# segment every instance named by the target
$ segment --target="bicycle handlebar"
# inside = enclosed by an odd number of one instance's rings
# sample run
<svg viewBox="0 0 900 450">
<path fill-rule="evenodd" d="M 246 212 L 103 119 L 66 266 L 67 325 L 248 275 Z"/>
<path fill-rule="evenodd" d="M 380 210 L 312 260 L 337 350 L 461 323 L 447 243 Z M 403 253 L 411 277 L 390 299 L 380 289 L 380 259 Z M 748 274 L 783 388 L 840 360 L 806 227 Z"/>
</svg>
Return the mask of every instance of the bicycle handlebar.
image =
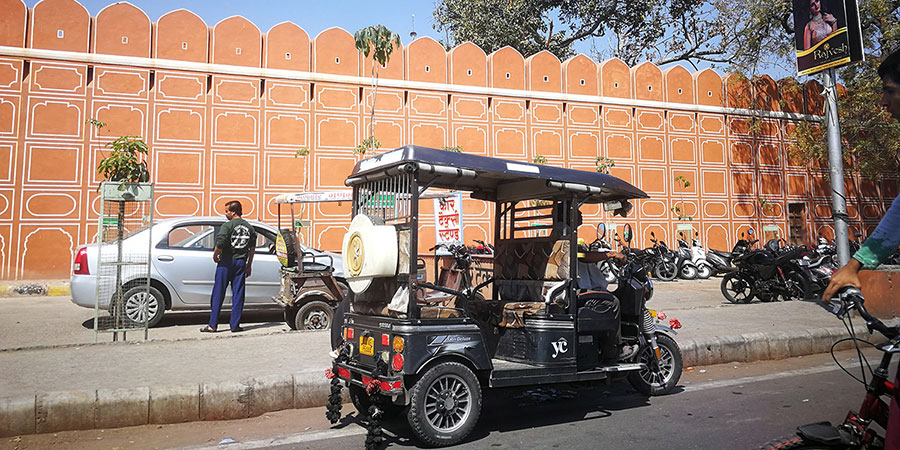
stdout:
<svg viewBox="0 0 900 450">
<path fill-rule="evenodd" d="M 842 318 L 850 311 L 854 309 L 858 311 L 860 315 L 865 321 L 870 333 L 874 330 L 892 340 L 900 337 L 900 330 L 896 327 L 889 327 L 876 317 L 872 316 L 866 309 L 864 305 L 865 300 L 861 291 L 857 288 L 851 286 L 847 286 L 839 290 L 836 298 L 830 300 L 826 307 L 830 312 L 840 318 Z"/>
</svg>

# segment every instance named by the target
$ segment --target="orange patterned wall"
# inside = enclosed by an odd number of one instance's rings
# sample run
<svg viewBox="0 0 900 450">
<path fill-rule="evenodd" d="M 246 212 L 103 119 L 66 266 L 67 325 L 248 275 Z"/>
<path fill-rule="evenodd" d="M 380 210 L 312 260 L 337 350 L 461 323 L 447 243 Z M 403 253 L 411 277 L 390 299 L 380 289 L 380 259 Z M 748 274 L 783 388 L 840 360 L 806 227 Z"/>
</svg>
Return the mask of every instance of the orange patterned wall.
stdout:
<svg viewBox="0 0 900 450">
<path fill-rule="evenodd" d="M 188 10 L 172 11 L 152 23 L 144 12 L 127 3 L 112 4 L 93 17 L 75 0 L 43 0 L 30 10 L 19 0 L 0 0 L 0 151 L 0 278 L 67 278 L 76 247 L 93 239 L 98 214 L 96 165 L 108 140 L 126 134 L 142 136 L 152 148 L 149 163 L 157 191 L 156 218 L 217 213 L 227 199 L 241 199 L 248 217 L 274 223 L 278 214 L 272 198 L 282 192 L 343 188 L 343 179 L 357 159 L 352 150 L 366 134 L 369 120 L 369 63 L 356 50 L 350 33 L 334 27 L 314 37 L 287 21 L 264 33 L 243 17 L 230 17 L 210 27 Z M 635 225 L 640 245 L 652 233 L 672 241 L 678 219 L 671 209 L 681 200 L 707 246 L 726 250 L 749 226 L 777 225 L 785 236 L 788 228 L 788 203 L 805 203 L 805 225 L 811 233 L 831 234 L 828 182 L 823 178 L 826 168 L 787 157 L 788 131 L 803 113 L 821 114 L 823 102 L 816 82 L 788 92 L 768 76 L 755 83 L 707 70 L 692 73 L 679 66 L 663 70 L 648 62 L 631 68 L 616 59 L 597 64 L 582 54 L 564 62 L 545 52 L 525 58 L 509 47 L 488 55 L 470 42 L 448 51 L 427 36 L 406 44 L 381 71 L 375 117 L 375 133 L 386 149 L 411 144 L 435 147 L 461 146 L 465 152 L 528 161 L 541 154 L 551 164 L 592 171 L 598 155 L 614 159 L 612 173 L 646 190 L 653 198 L 638 203 L 631 218 L 614 220 Z M 850 172 L 846 178 L 854 228 L 873 228 L 898 188 L 896 179 L 871 183 Z M 323 204 L 306 211 L 313 223 L 304 237 L 313 246 L 336 250 L 348 222 L 348 205 Z M 466 200 L 467 240 L 489 236 L 490 210 L 481 202 Z M 766 111 L 758 135 L 751 134 L 746 112 L 727 108 L 749 108 L 753 94 Z M 93 117 L 109 124 L 99 133 L 84 122 Z M 681 193 L 675 180 L 680 175 L 692 183 Z M 434 232 L 425 225 L 423 248 L 429 246 Z M 309 147 L 310 156 L 294 158 L 298 147 Z M 592 221 L 600 220 L 600 211 L 594 207 Z M 760 211 L 760 198 L 772 206 Z"/>
</svg>

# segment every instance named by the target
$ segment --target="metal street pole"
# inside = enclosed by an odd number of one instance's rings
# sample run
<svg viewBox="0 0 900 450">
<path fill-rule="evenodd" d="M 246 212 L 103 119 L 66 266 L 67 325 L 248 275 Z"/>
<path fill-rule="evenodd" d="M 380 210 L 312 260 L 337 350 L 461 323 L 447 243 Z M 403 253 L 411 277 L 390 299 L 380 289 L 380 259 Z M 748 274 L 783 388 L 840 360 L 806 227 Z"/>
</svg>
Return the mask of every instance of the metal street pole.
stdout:
<svg viewBox="0 0 900 450">
<path fill-rule="evenodd" d="M 836 87 L 836 78 L 833 67 L 824 72 L 825 80 L 826 112 L 828 156 L 830 172 L 830 179 L 832 191 L 832 215 L 834 222 L 836 250 L 840 266 L 844 266 L 850 259 L 849 248 L 846 200 L 845 193 L 840 131 L 838 117 Z"/>
</svg>

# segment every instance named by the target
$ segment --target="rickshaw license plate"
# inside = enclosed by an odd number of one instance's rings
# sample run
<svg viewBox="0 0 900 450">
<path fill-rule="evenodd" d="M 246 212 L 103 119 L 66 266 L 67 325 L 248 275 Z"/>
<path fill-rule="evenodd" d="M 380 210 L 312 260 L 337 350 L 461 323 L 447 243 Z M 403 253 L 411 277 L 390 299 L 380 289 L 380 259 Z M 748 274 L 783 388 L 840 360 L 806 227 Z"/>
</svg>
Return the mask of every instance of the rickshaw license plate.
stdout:
<svg viewBox="0 0 900 450">
<path fill-rule="evenodd" d="M 373 356 L 374 352 L 374 337 L 360 336 L 360 354 L 371 356 Z"/>
</svg>

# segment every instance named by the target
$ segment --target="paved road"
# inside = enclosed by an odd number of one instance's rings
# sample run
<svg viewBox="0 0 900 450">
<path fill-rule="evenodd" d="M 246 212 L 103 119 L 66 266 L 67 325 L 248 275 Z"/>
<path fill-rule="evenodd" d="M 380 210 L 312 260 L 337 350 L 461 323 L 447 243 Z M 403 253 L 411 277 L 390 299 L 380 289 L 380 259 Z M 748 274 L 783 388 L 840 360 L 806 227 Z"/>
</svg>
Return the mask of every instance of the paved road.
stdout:
<svg viewBox="0 0 900 450">
<path fill-rule="evenodd" d="M 859 407 L 864 390 L 836 367 L 828 354 L 777 361 L 697 367 L 685 372 L 680 391 L 669 396 L 647 399 L 631 391 L 626 383 L 587 387 L 559 386 L 544 390 L 542 394 L 576 394 L 574 398 L 547 399 L 534 392 L 515 390 L 498 391 L 487 395 L 481 421 L 469 440 L 456 448 L 589 449 L 753 449 L 773 438 L 791 435 L 796 425 L 821 420 L 841 421 L 848 409 Z M 239 442 L 223 447 L 235 450 L 256 448 L 305 449 L 361 448 L 366 433 L 358 424 L 352 404 L 344 406 L 345 421 L 334 428 L 324 420 L 324 408 L 282 411 L 244 420 L 67 432 L 21 437 L 19 442 L 0 442 L 0 448 L 76 448 L 80 449 L 214 447 L 225 438 Z M 386 426 L 391 448 L 406 448 L 417 446 L 404 422 L 392 422 Z M 841 352 L 838 359 L 846 364 L 855 364 L 855 353 Z"/>
</svg>

